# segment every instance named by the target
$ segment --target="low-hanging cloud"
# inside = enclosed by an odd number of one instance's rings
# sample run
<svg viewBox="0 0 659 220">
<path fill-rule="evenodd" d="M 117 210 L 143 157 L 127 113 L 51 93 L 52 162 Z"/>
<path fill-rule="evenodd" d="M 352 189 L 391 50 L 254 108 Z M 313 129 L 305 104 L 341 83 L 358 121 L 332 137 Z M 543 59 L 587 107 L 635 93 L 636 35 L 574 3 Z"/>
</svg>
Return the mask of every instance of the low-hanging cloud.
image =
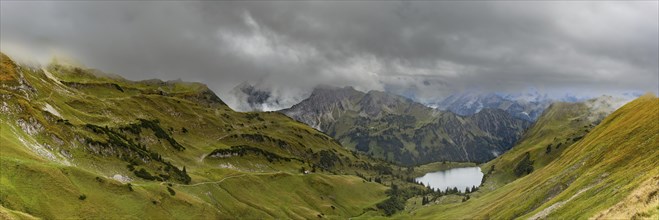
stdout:
<svg viewBox="0 0 659 220">
<path fill-rule="evenodd" d="M 451 2 L 337 2 L 261 1 L 233 2 L 3 2 L 0 9 L 0 49 L 12 55 L 23 48 L 41 57 L 55 52 L 65 54 L 90 67 L 120 74 L 129 79 L 161 78 L 205 82 L 225 100 L 235 100 L 230 95 L 233 87 L 245 81 L 254 82 L 263 89 L 273 91 L 284 108 L 302 99 L 318 84 L 354 87 L 361 90 L 386 90 L 423 100 L 437 99 L 452 93 L 476 88 L 485 91 L 519 91 L 530 87 L 553 91 L 607 93 L 634 90 L 657 92 L 659 80 L 659 7 L 657 1 L 637 2 Z"/>
</svg>

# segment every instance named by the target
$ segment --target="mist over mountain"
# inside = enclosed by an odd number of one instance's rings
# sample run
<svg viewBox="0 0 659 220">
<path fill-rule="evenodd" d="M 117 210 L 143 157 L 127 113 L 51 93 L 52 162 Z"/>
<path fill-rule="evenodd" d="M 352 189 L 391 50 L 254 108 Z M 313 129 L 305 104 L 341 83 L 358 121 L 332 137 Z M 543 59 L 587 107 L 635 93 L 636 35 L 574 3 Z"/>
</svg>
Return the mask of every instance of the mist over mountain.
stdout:
<svg viewBox="0 0 659 220">
<path fill-rule="evenodd" d="M 582 102 L 592 99 L 598 99 L 610 106 L 614 110 L 628 102 L 640 96 L 640 93 L 624 93 L 613 96 L 609 95 L 599 95 L 594 97 L 586 96 L 579 96 L 568 94 L 561 97 L 550 97 L 547 93 L 543 94 L 537 91 L 528 91 L 530 92 L 513 94 L 495 93 L 482 94 L 474 93 L 465 93 L 452 95 L 437 103 L 428 103 L 427 105 L 443 110 L 447 110 L 460 115 L 472 115 L 484 109 L 489 108 L 501 109 L 518 118 L 533 122 L 538 118 L 549 105 L 555 102 Z"/>
<path fill-rule="evenodd" d="M 434 102 L 415 99 L 415 94 L 411 92 L 403 94 L 397 94 L 416 102 L 421 103 L 429 107 L 452 112 L 462 116 L 467 116 L 475 114 L 484 109 L 500 109 L 506 111 L 514 117 L 528 121 L 534 122 L 551 103 L 556 102 L 582 102 L 587 100 L 604 96 L 609 97 L 607 102 L 614 106 L 621 106 L 643 94 L 639 92 L 623 92 L 613 95 L 604 95 L 600 94 L 586 95 L 579 95 L 568 93 L 561 95 L 550 95 L 534 89 L 530 89 L 524 92 L 514 93 L 501 93 L 465 92 L 450 95 L 444 98 L 436 97 Z M 231 92 L 230 105 L 240 111 L 274 111 L 290 107 L 295 104 L 303 100 L 298 97 L 294 99 L 285 99 L 289 102 L 282 102 L 281 99 L 273 95 L 271 88 L 255 86 L 247 82 L 243 82 L 234 88 Z M 332 86 L 321 85 L 317 88 L 331 88 Z M 316 95 L 317 89 L 312 91 L 310 96 Z M 348 87 L 355 91 L 354 87 Z M 315 103 L 321 105 L 324 103 Z"/>
<path fill-rule="evenodd" d="M 280 101 L 273 97 L 272 97 L 270 92 L 261 90 L 245 82 L 235 87 L 231 92 L 235 99 L 237 104 L 233 104 L 235 109 L 241 111 L 267 111 L 273 106 L 278 106 Z"/>
</svg>

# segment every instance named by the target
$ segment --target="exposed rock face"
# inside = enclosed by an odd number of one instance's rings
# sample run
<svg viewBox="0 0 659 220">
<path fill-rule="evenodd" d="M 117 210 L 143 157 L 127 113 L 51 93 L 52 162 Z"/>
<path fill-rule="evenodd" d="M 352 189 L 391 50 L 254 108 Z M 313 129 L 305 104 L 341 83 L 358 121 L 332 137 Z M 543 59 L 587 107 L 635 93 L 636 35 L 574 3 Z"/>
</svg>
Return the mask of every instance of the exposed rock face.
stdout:
<svg viewBox="0 0 659 220">
<path fill-rule="evenodd" d="M 119 174 L 115 174 L 112 178 L 123 183 L 128 183 L 132 181 L 132 179 L 130 177 Z"/>
<path fill-rule="evenodd" d="M 315 89 L 309 98 L 281 112 L 301 122 L 305 123 L 334 137 L 346 147 L 392 161 L 407 165 L 419 164 L 437 161 L 466 161 L 483 162 L 489 160 L 510 149 L 521 135 L 530 122 L 512 116 L 505 111 L 498 109 L 486 109 L 470 116 L 461 116 L 455 113 L 436 110 L 400 96 L 378 91 L 360 92 L 351 87 L 339 88 L 323 86 Z"/>
<path fill-rule="evenodd" d="M 21 128 L 23 131 L 30 135 L 35 135 L 43 131 L 44 130 L 43 125 L 41 125 L 38 121 L 31 117 L 27 120 L 27 121 L 23 119 L 18 119 L 16 122 Z"/>
<path fill-rule="evenodd" d="M 312 93 L 309 98 L 295 105 L 288 109 L 281 110 L 281 112 L 299 121 L 309 125 L 319 130 L 323 131 L 327 129 L 329 125 L 335 121 L 335 117 L 340 117 L 341 113 L 352 110 L 353 111 L 357 111 L 355 103 L 363 97 L 364 93 L 358 91 L 351 87 L 339 88 L 323 86 L 315 89 Z"/>
</svg>

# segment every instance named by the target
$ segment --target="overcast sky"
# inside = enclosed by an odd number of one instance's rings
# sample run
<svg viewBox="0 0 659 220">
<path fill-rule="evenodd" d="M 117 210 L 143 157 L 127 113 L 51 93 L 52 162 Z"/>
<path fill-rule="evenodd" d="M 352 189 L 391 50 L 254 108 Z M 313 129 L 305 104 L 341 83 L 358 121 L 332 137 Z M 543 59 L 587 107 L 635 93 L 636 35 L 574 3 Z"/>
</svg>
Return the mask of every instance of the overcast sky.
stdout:
<svg viewBox="0 0 659 220">
<path fill-rule="evenodd" d="M 299 1 L 159 2 L 82 2 L 2 2 L 0 13 L 0 50 L 14 57 L 29 56 L 44 61 L 55 55 L 68 57 L 90 67 L 117 74 L 133 80 L 156 78 L 167 80 L 179 79 L 206 83 L 222 98 L 235 106 L 229 91 L 241 82 L 248 81 L 273 91 L 275 96 L 281 98 L 283 105 L 291 105 L 308 95 L 311 88 L 320 83 L 339 86 L 353 86 L 360 90 L 384 90 L 428 100 L 467 90 L 506 92 L 524 91 L 533 88 L 550 93 L 602 94 L 629 91 L 658 92 L 659 76 L 659 6 L 657 1 L 617 2 L 593 1 L 589 2 L 527 1 L 414 2 L 342 1 L 303 2 Z"/>
</svg>

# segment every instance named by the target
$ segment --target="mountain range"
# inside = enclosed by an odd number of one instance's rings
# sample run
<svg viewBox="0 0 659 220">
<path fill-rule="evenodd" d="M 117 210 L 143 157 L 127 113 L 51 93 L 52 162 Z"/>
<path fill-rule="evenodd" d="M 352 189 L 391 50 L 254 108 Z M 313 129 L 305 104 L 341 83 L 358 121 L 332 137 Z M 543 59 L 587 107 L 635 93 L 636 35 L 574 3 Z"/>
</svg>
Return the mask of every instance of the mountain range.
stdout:
<svg viewBox="0 0 659 220">
<path fill-rule="evenodd" d="M 485 162 L 501 154 L 511 148 L 529 125 L 528 121 L 512 117 L 509 113 L 499 109 L 486 109 L 470 116 L 461 116 L 451 112 L 436 110 L 401 96 L 379 91 L 360 92 L 351 87 L 342 88 L 326 86 L 320 86 L 313 91 L 310 97 L 291 107 L 280 111 L 294 119 L 309 125 L 337 139 L 344 147 L 363 152 L 378 158 L 382 158 L 405 165 L 412 165 L 440 161 L 454 161 Z"/>
<path fill-rule="evenodd" d="M 526 94 L 525 96 L 509 95 L 503 95 L 494 93 L 484 94 L 463 93 L 450 96 L 438 103 L 428 105 L 444 110 L 447 110 L 463 116 L 473 115 L 484 109 L 492 108 L 493 109 L 501 109 L 509 113 L 514 117 L 532 122 L 536 120 L 542 113 L 552 102 L 546 95 L 542 95 L 536 91 L 537 92 Z"/>
<path fill-rule="evenodd" d="M 477 113 L 484 109 L 500 109 L 506 111 L 514 117 L 532 122 L 535 122 L 545 109 L 551 104 L 555 102 L 583 102 L 598 96 L 579 96 L 570 94 L 554 97 L 531 88 L 529 91 L 521 93 L 504 93 L 494 92 L 490 93 L 476 92 L 463 92 L 450 95 L 437 101 L 418 100 L 414 98 L 413 93 L 410 99 L 432 108 L 455 113 L 462 116 L 469 116 Z M 282 102 L 280 98 L 272 94 L 271 89 L 258 87 L 247 82 L 243 82 L 234 88 L 231 92 L 231 97 L 235 98 L 237 103 L 232 103 L 235 107 L 241 111 L 266 111 L 279 110 L 286 108 L 287 104 Z M 642 95 L 642 93 L 634 92 L 627 92 L 611 96 L 609 95 L 607 102 L 618 107 Z M 299 97 L 294 100 L 301 100 Z M 287 102 L 289 107 L 291 102 Z"/>
</svg>

